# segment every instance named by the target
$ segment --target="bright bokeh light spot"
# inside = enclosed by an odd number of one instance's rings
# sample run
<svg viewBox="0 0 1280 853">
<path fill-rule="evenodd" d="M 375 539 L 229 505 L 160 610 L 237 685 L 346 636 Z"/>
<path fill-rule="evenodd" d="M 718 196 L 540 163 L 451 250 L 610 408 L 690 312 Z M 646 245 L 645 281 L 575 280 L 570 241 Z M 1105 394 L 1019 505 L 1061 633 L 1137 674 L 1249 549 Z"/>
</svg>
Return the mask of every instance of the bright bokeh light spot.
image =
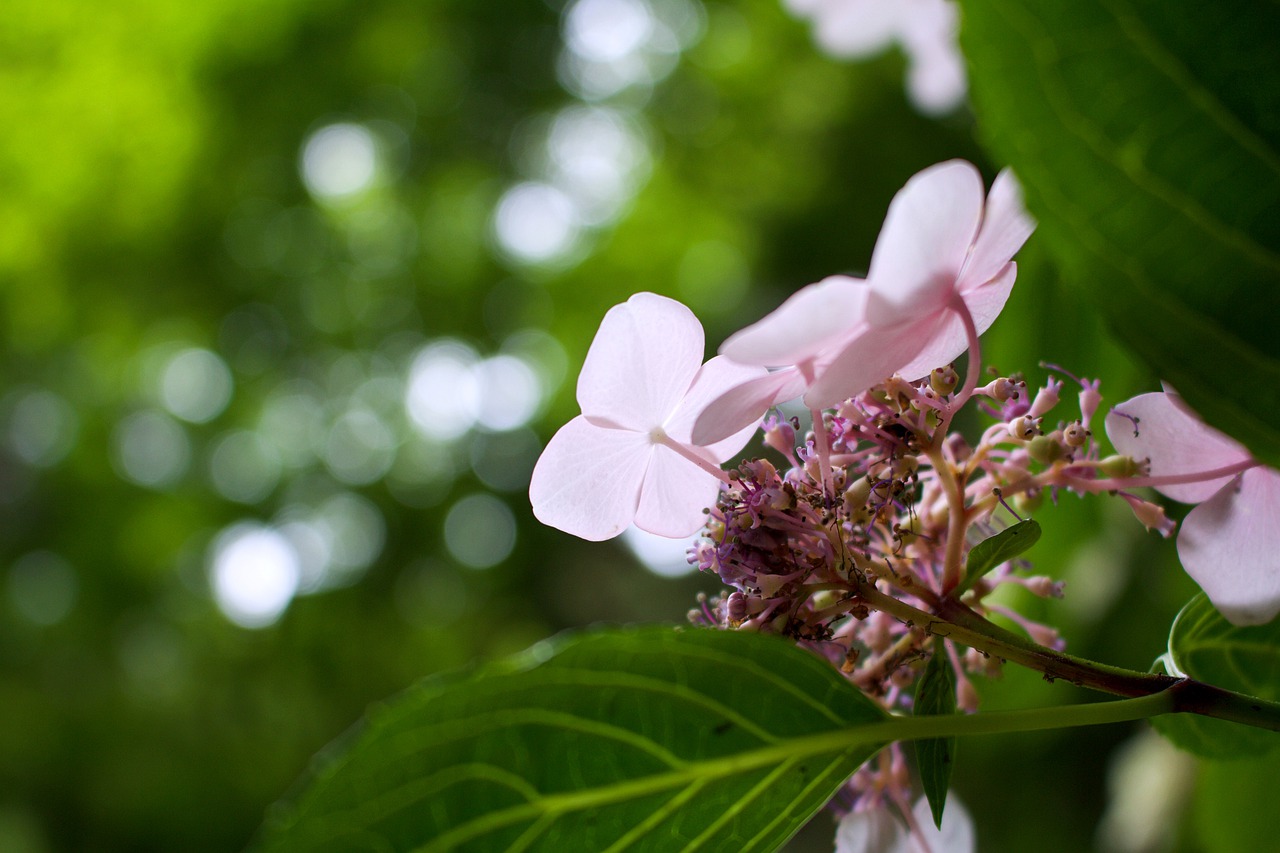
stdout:
<svg viewBox="0 0 1280 853">
<path fill-rule="evenodd" d="M 224 498 L 241 503 L 254 504 L 266 498 L 278 483 L 282 468 L 279 453 L 257 433 L 242 430 L 226 434 L 217 441 L 210 458 L 210 477 L 215 488 Z"/>
<path fill-rule="evenodd" d="M 78 582 L 74 569 L 64 558 L 47 551 L 36 551 L 24 555 L 11 566 L 8 577 L 8 594 L 13 607 L 30 622 L 40 625 L 53 625 L 65 619 L 70 612 L 78 593 Z"/>
<path fill-rule="evenodd" d="M 246 628 L 262 628 L 274 623 L 287 607 L 297 592 L 300 574 L 299 555 L 289 539 L 274 529 L 253 523 L 239 523 L 222 532 L 213 545 L 210 569 L 214 597 L 220 609 L 234 623 Z"/>
<path fill-rule="evenodd" d="M 331 497 L 314 510 L 296 506 L 286 509 L 278 520 L 278 529 L 290 542 L 299 556 L 300 572 L 298 592 L 305 594 L 347 585 L 356 581 L 381 553 L 386 541 L 386 526 L 382 514 L 372 502 L 356 494 L 343 492 Z"/>
<path fill-rule="evenodd" d="M 145 411 L 131 415 L 118 424 L 113 435 L 113 458 L 117 471 L 127 479 L 147 487 L 163 489 L 176 483 L 186 471 L 191 457 L 190 442 L 183 428 L 171 418 L 157 411 Z"/>
<path fill-rule="evenodd" d="M 564 38 L 570 50 L 584 59 L 597 62 L 613 62 L 623 59 L 645 46 L 653 31 L 654 20 L 649 7 L 643 0 L 578 0 L 569 8 L 564 21 Z"/>
<path fill-rule="evenodd" d="M 687 575 L 697 570 L 688 562 L 687 551 L 696 539 L 673 539 L 656 535 L 633 526 L 625 530 L 622 536 L 623 541 L 642 564 L 654 574 L 665 577 L 677 577 Z"/>
<path fill-rule="evenodd" d="M 166 409 L 176 416 L 193 423 L 204 423 L 213 419 L 225 409 L 232 396 L 233 382 L 230 371 L 222 359 L 207 349 L 189 348 L 180 351 L 167 361 L 160 378 L 160 399 Z"/>
<path fill-rule="evenodd" d="M 480 413 L 481 389 L 475 369 L 478 357 L 474 350 L 456 341 L 439 341 L 419 350 L 411 365 L 405 395 L 406 410 L 413 425 L 426 437 L 442 441 L 459 437 L 471 429 Z"/>
<path fill-rule="evenodd" d="M 516 539 L 516 527 L 514 515 L 504 501 L 487 494 L 475 494 L 460 499 L 450 510 L 445 520 L 444 532 L 446 548 L 456 560 L 466 566 L 479 569 L 492 567 L 506 559 L 512 552 Z"/>
<path fill-rule="evenodd" d="M 579 215 L 574 203 L 562 190 L 545 183 L 527 182 L 510 188 L 500 200 L 494 218 L 494 232 L 500 248 L 514 259 L 528 263 L 539 263 L 551 261 L 569 252 L 576 243 L 579 233 Z"/>
<path fill-rule="evenodd" d="M 336 479 L 350 485 L 362 485 L 374 482 L 386 474 L 394 460 L 397 439 L 390 429 L 377 415 L 366 409 L 353 409 L 340 416 L 330 428 L 325 448 L 324 457 L 327 468 Z"/>
<path fill-rule="evenodd" d="M 547 148 L 553 171 L 553 182 L 569 194 L 577 206 L 581 220 L 591 225 L 600 225 L 615 217 L 622 207 L 631 197 L 648 166 L 648 151 L 638 131 L 615 110 L 598 107 L 574 107 L 562 110 L 553 123 L 547 141 Z"/>
<path fill-rule="evenodd" d="M 301 156 L 300 169 L 303 180 L 312 196 L 320 200 L 340 200 L 368 189 L 374 181 L 377 171 L 377 144 L 371 132 L 362 125 L 351 123 L 339 123 L 326 126 L 314 132 L 305 142 Z"/>
<path fill-rule="evenodd" d="M 475 368 L 480 390 L 478 421 L 485 428 L 495 431 L 511 430 L 524 425 L 535 415 L 542 401 L 542 389 L 537 375 L 527 362 L 517 357 L 508 355 L 497 355 L 482 362 Z"/>
<path fill-rule="evenodd" d="M 75 444 L 78 427 L 78 418 L 74 409 L 64 398 L 50 391 L 40 390 L 28 393 L 19 398 L 13 406 L 10 418 L 8 435 L 9 443 L 16 455 L 30 464 L 41 467 L 49 467 L 62 460 Z"/>
</svg>

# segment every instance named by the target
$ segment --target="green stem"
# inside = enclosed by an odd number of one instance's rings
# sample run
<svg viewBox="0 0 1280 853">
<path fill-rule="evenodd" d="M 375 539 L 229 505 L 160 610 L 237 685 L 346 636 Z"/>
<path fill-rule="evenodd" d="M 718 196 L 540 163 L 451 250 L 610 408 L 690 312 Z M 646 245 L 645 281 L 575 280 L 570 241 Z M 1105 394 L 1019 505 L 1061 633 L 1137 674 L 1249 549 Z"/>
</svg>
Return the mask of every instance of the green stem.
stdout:
<svg viewBox="0 0 1280 853">
<path fill-rule="evenodd" d="M 863 602 L 929 634 L 950 639 L 1002 660 L 1014 662 L 1040 672 L 1050 681 L 1060 679 L 1099 691 L 1127 697 L 1163 697 L 1170 707 L 1153 713 L 1192 713 L 1280 732 L 1280 704 L 1223 689 L 1188 678 L 1176 678 L 1160 673 L 1142 672 L 1108 665 L 1049 649 L 993 624 L 961 603 L 951 599 L 938 600 L 936 614 L 923 611 L 878 590 L 871 581 L 855 583 L 854 591 Z"/>
</svg>

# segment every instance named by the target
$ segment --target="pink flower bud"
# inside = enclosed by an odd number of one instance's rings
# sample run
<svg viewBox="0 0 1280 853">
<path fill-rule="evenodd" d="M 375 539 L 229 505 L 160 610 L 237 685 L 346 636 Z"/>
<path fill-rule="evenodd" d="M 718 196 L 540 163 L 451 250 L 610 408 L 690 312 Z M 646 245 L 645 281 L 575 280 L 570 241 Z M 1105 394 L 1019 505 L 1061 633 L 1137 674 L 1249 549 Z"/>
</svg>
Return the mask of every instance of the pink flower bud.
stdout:
<svg viewBox="0 0 1280 853">
<path fill-rule="evenodd" d="M 1041 417 L 1056 406 L 1059 401 L 1059 391 L 1062 386 L 1062 380 L 1050 379 L 1044 387 L 1039 390 L 1028 413 L 1031 417 Z"/>
<path fill-rule="evenodd" d="M 1155 530 L 1163 537 L 1168 538 L 1176 528 L 1176 523 L 1167 517 L 1162 507 L 1128 493 L 1120 492 L 1119 494 L 1130 506 L 1136 518 L 1149 530 Z"/>
</svg>

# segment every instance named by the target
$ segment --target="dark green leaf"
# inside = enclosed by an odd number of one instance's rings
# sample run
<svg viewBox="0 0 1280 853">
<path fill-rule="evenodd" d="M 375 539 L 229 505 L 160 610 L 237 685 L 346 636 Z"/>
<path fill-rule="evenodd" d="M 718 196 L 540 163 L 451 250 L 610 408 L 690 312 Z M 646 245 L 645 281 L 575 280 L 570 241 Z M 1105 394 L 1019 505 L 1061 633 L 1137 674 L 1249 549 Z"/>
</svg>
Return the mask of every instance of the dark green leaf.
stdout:
<svg viewBox="0 0 1280 853">
<path fill-rule="evenodd" d="M 772 851 L 781 846 L 881 744 L 861 741 L 851 729 L 887 720 L 887 716 L 825 661 L 779 638 L 748 633 L 654 627 L 589 633 L 540 645 L 520 657 L 464 677 L 430 680 L 375 712 L 347 749 L 324 761 L 298 800 L 271 815 L 260 842 L 266 850 L 492 851 L 641 850 L 666 851 L 685 844 L 703 851 Z"/>
<path fill-rule="evenodd" d="M 1040 222 L 1039 235 L 1055 256 L 1067 283 L 1103 309 L 1116 333 L 1210 422 L 1243 440 L 1258 457 L 1280 464 L 1280 339 L 1273 327 L 1280 310 L 1280 55 L 1280 5 L 1247 0 L 963 0 L 962 43 L 970 63 L 973 99 L 983 136 L 997 156 L 1011 163 L 1025 187 L 1028 205 Z"/>
<path fill-rule="evenodd" d="M 931 809 L 935 823 L 940 829 L 956 753 L 957 737 L 919 740 L 915 742 L 916 758 L 923 788 Z M 916 690 L 914 715 L 954 715 L 956 708 L 956 685 L 955 674 L 942 646 L 942 639 L 936 639 L 934 652 L 925 668 Z"/>
<path fill-rule="evenodd" d="M 1280 700 L 1280 620 L 1261 626 L 1235 626 L 1222 617 L 1204 594 L 1199 594 L 1185 606 L 1173 623 L 1169 641 L 1169 651 L 1157 661 L 1156 667 L 1176 676 L 1186 675 L 1211 684 L 1269 700 Z M 1255 757 L 1280 747 L 1280 734 L 1190 714 L 1177 714 L 1152 718 L 1153 726 L 1177 745 L 1204 757 L 1221 759 Z"/>
<path fill-rule="evenodd" d="M 1199 849 L 1207 853 L 1232 853 L 1274 850 L 1280 837 L 1280 809 L 1276 808 L 1276 779 L 1280 777 L 1280 755 L 1271 754 L 1250 759 L 1225 762 L 1207 761 L 1201 763 L 1195 798 L 1194 822 Z"/>
<path fill-rule="evenodd" d="M 974 545 L 970 551 L 966 563 L 964 578 L 959 587 L 958 591 L 966 590 L 987 573 L 999 565 L 1022 554 L 1034 545 L 1040 539 L 1041 529 L 1035 520 L 1025 519 Z"/>
</svg>

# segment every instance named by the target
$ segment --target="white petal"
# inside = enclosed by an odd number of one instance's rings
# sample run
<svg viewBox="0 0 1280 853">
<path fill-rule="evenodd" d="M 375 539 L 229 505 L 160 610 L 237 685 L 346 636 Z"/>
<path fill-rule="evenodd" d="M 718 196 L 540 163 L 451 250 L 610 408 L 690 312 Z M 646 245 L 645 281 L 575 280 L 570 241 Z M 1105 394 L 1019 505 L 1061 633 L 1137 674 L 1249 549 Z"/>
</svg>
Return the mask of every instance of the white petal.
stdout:
<svg viewBox="0 0 1280 853">
<path fill-rule="evenodd" d="M 972 819 L 962 803 L 953 795 L 948 795 L 941 828 L 936 828 L 927 799 L 921 797 L 913 809 L 913 815 L 927 844 L 927 848 L 921 847 L 915 835 L 910 837 L 907 846 L 908 853 L 974 853 L 976 843 Z"/>
<path fill-rule="evenodd" d="M 1195 417 L 1175 395 L 1153 392 L 1135 397 L 1116 406 L 1106 415 L 1105 424 L 1107 435 L 1118 452 L 1138 460 L 1149 459 L 1151 476 L 1193 474 L 1216 469 L 1250 459 L 1249 454 L 1243 447 L 1205 424 Z M 1227 476 L 1197 483 L 1158 487 L 1158 491 L 1177 501 L 1191 503 L 1205 500 L 1216 493 L 1231 477 Z M 1132 417 L 1138 420 L 1136 429 Z"/>
<path fill-rule="evenodd" d="M 809 11 L 815 23 L 815 40 L 826 53 L 840 58 L 858 58 L 872 55 L 890 46 L 901 30 L 904 15 L 899 2 L 887 2 L 883 0 L 842 0 L 842 2 L 830 2 Z"/>
<path fill-rule="evenodd" d="M 607 312 L 593 341 L 579 377 L 577 395 L 583 414 L 598 424 L 621 426 L 646 433 L 666 420 L 684 395 L 703 361 L 704 336 L 701 324 L 689 309 L 677 301 L 651 293 L 636 293 L 625 303 L 613 307 Z"/>
<path fill-rule="evenodd" d="M 805 390 L 807 381 L 797 368 L 788 368 L 752 380 L 732 388 L 709 403 L 698 416 L 693 427 L 691 439 L 694 444 L 708 447 L 718 460 L 723 461 L 742 447 L 726 450 L 738 438 L 735 434 L 746 425 L 752 432 L 768 408 L 799 397 Z M 750 432 L 743 442 L 750 439 Z"/>
<path fill-rule="evenodd" d="M 748 441 L 772 401 L 759 401 L 746 417 L 723 437 L 717 437 L 706 445 L 691 440 L 695 421 L 711 402 L 725 393 L 748 382 L 764 378 L 768 375 L 764 368 L 739 364 L 723 356 L 717 356 L 706 363 L 695 377 L 692 387 L 663 428 L 670 437 L 681 443 L 703 445 L 718 463 L 737 453 Z"/>
<path fill-rule="evenodd" d="M 693 535 L 703 526 L 707 517 L 703 510 L 714 505 L 720 482 L 715 476 L 666 447 L 656 446 L 643 482 L 638 510 L 635 515 L 635 526 L 651 533 L 672 538 L 683 538 Z"/>
<path fill-rule="evenodd" d="M 818 376 L 804 396 L 805 404 L 811 408 L 828 408 L 867 389 L 901 371 L 903 367 L 914 362 L 923 345 L 927 344 L 940 319 L 936 316 L 928 316 L 923 322 L 907 323 L 883 329 L 873 329 L 860 336 L 842 351 Z"/>
<path fill-rule="evenodd" d="M 1260 467 L 1247 470 L 1191 511 L 1184 520 L 1177 541 L 1179 557 L 1185 569 L 1206 593 L 1216 608 L 1231 622 L 1240 626 L 1268 623 L 1280 610 L 1280 526 L 1280 472 Z"/>
<path fill-rule="evenodd" d="M 978 231 L 983 205 L 983 181 L 976 168 L 967 162 L 955 160 L 930 167 L 911 178 L 891 203 L 873 253 L 867 280 L 873 292 L 867 303 L 867 320 L 873 325 L 885 326 L 935 313 L 945 306 Z"/>
<path fill-rule="evenodd" d="M 908 90 L 913 103 L 924 113 L 939 115 L 952 111 L 963 103 L 967 92 L 967 80 L 963 57 L 957 40 L 958 6 L 950 0 L 917 0 L 911 4 L 913 11 L 904 23 L 901 39 L 908 61 Z"/>
<path fill-rule="evenodd" d="M 884 807 L 858 812 L 851 812 L 842 817 L 837 826 L 835 841 L 835 853 L 884 853 L 901 847 L 905 839 L 905 828 Z"/>
<path fill-rule="evenodd" d="M 897 371 L 906 379 L 913 380 L 927 375 L 933 368 L 949 364 L 968 349 L 969 341 L 963 322 L 954 311 L 947 311 L 933 331 L 927 334 L 927 342 L 919 354 L 908 364 Z M 974 321 L 977 333 L 981 335 L 991 326 L 1006 302 L 1016 278 L 1016 264 L 1009 263 L 1001 275 L 994 280 L 962 297 Z"/>
<path fill-rule="evenodd" d="M 869 290 L 863 280 L 844 276 L 831 276 L 799 290 L 771 313 L 756 323 L 732 335 L 720 348 L 721 353 L 741 363 L 776 367 L 792 365 L 817 358 L 825 351 L 858 331 L 862 323 Z"/>
<path fill-rule="evenodd" d="M 1000 274 L 1035 229 L 1035 223 L 1023 206 L 1021 188 L 1012 172 L 1006 168 L 1000 172 L 993 184 L 985 206 L 982 224 L 971 254 L 960 276 L 960 288 L 962 292 L 980 286 Z"/>
<path fill-rule="evenodd" d="M 647 433 L 599 427 L 579 416 L 567 423 L 553 436 L 535 466 L 530 483 L 530 498 L 534 514 L 543 523 L 584 539 L 598 541 L 614 537 L 630 525 L 637 512 L 641 489 L 653 447 Z"/>
</svg>

